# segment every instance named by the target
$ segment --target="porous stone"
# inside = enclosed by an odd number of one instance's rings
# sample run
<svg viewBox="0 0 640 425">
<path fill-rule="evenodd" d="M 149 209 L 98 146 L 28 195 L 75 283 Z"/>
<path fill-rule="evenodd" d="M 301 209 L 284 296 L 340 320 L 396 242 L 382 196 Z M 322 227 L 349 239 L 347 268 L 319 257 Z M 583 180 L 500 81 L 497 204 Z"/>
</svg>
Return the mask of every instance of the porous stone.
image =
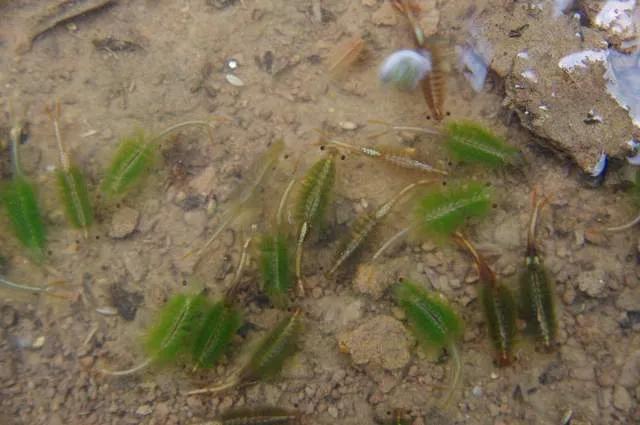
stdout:
<svg viewBox="0 0 640 425">
<path fill-rule="evenodd" d="M 354 363 L 359 365 L 366 364 L 376 365 L 386 369 L 397 369 L 406 365 L 410 358 L 409 347 L 409 340 L 402 324 L 391 316 L 381 315 L 368 320 L 352 331 L 341 334 L 338 338 L 341 351 L 350 354 Z"/>
<path fill-rule="evenodd" d="M 194 191 L 197 194 L 205 196 L 209 194 L 215 187 L 215 183 L 217 176 L 216 167 L 210 166 L 205 168 L 202 172 L 192 179 L 189 185 Z"/>
<path fill-rule="evenodd" d="M 369 295 L 376 299 L 380 297 L 384 291 L 385 287 L 379 274 L 377 271 L 378 267 L 372 264 L 362 264 L 358 266 L 353 283 L 358 292 Z"/>
<path fill-rule="evenodd" d="M 601 270 L 594 270 L 592 271 L 586 271 L 579 274 L 577 278 L 578 284 L 579 289 L 588 295 L 592 297 L 599 297 L 604 296 L 604 290 L 606 286 L 606 282 L 604 274 Z"/>
<path fill-rule="evenodd" d="M 128 207 L 122 207 L 113 216 L 109 232 L 109 236 L 115 239 L 121 239 L 130 235 L 135 231 L 139 221 L 140 213 L 135 209 Z"/>
<path fill-rule="evenodd" d="M 407 270 L 410 265 L 406 258 L 394 258 L 385 262 L 384 265 L 363 263 L 358 266 L 353 281 L 354 288 L 357 292 L 370 296 L 374 299 L 379 299 L 385 292 L 389 286 L 396 282 L 399 276 Z"/>
</svg>

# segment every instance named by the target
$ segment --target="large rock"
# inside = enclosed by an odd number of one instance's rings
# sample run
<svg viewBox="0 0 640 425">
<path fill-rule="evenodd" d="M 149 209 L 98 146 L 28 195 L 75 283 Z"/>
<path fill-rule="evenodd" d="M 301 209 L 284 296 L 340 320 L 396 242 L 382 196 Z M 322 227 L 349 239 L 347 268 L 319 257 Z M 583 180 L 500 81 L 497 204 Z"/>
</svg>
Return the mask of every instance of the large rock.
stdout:
<svg viewBox="0 0 640 425">
<path fill-rule="evenodd" d="M 627 153 L 626 144 L 638 130 L 633 124 L 628 112 L 608 92 L 619 90 L 614 84 L 608 84 L 608 78 L 619 79 L 630 70 L 618 52 L 607 50 L 606 34 L 588 27 L 582 27 L 577 20 L 565 15 L 554 16 L 553 7 L 533 8 L 522 2 L 506 10 L 502 0 L 493 0 L 478 18 L 484 42 L 491 46 L 494 54 L 489 67 L 505 80 L 507 104 L 517 112 L 523 125 L 539 136 L 547 146 L 573 160 L 586 172 L 591 172 L 602 151 L 621 158 Z M 622 91 L 629 91 L 633 87 L 622 87 Z M 633 67 L 638 67 L 634 60 Z"/>
</svg>

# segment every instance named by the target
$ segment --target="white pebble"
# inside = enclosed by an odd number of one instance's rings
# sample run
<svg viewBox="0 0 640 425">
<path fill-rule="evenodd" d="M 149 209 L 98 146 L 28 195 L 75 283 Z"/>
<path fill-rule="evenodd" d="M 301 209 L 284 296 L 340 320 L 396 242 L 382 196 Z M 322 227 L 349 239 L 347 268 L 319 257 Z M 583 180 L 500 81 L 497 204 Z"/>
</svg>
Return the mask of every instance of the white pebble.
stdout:
<svg viewBox="0 0 640 425">
<path fill-rule="evenodd" d="M 149 405 L 142 405 L 138 407 L 135 413 L 139 416 L 146 416 L 152 413 L 153 412 L 153 408 Z"/>
<path fill-rule="evenodd" d="M 95 310 L 98 313 L 107 316 L 114 316 L 118 314 L 116 309 L 112 307 L 106 306 L 108 307 L 100 307 Z"/>
<path fill-rule="evenodd" d="M 337 418 L 338 416 L 338 411 L 336 407 L 334 406 L 330 406 L 329 405 L 328 410 L 329 415 L 333 417 L 333 418 Z"/>
<path fill-rule="evenodd" d="M 355 123 L 348 121 L 342 121 L 338 123 L 340 124 L 339 125 L 342 129 L 352 131 L 350 130 L 354 130 L 358 128 L 358 125 Z"/>
<path fill-rule="evenodd" d="M 45 337 L 44 336 L 40 336 L 36 338 L 32 345 L 32 348 L 37 349 L 39 349 L 43 347 L 45 341 Z"/>
<path fill-rule="evenodd" d="M 232 74 L 226 74 L 225 79 L 226 77 L 227 82 L 228 82 L 232 85 L 238 87 L 244 86 L 245 85 L 243 81 L 238 77 Z"/>
</svg>

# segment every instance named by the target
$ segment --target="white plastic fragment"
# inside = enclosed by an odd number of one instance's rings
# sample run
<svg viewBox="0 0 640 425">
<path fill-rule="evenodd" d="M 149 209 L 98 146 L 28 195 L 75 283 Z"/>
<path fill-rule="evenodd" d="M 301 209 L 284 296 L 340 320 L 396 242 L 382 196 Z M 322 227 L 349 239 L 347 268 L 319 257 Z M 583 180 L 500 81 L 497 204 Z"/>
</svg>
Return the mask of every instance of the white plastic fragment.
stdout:
<svg viewBox="0 0 640 425">
<path fill-rule="evenodd" d="M 469 46 L 464 46 L 456 48 L 463 73 L 465 77 L 475 92 L 481 92 L 488 74 L 488 64 L 490 61 L 491 54 L 489 52 L 488 48 L 478 50 Z"/>
<path fill-rule="evenodd" d="M 389 83 L 400 89 L 407 90 L 415 89 L 418 84 L 432 69 L 431 56 L 427 51 L 400 50 L 395 52 L 386 58 L 379 70 L 379 78 L 384 83 Z"/>
<path fill-rule="evenodd" d="M 237 87 L 241 87 L 245 85 L 245 83 L 238 77 L 232 74 L 226 74 L 225 77 L 228 83 L 232 85 Z"/>
</svg>

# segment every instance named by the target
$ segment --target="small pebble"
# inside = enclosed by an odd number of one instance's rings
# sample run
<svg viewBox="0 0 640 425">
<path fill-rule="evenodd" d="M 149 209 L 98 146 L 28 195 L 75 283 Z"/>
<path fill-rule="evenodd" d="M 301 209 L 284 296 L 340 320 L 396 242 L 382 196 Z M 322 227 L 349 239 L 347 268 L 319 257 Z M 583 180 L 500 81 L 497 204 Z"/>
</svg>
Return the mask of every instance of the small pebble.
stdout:
<svg viewBox="0 0 640 425">
<path fill-rule="evenodd" d="M 233 400 L 231 397 L 227 396 L 225 396 L 220 405 L 220 409 L 222 410 L 226 410 L 230 408 L 233 404 Z"/>
<path fill-rule="evenodd" d="M 8 305 L 5 305 L 0 308 L 0 325 L 4 328 L 8 328 L 14 326 L 17 322 L 18 316 L 16 310 L 12 307 Z"/>
<path fill-rule="evenodd" d="M 339 125 L 342 129 L 350 131 L 355 130 L 358 128 L 358 125 L 355 123 L 348 121 L 343 121 L 339 122 Z"/>
<path fill-rule="evenodd" d="M 166 419 L 169 415 L 171 412 L 171 410 L 167 403 L 164 402 L 156 404 L 156 407 L 154 417 L 158 419 L 161 423 L 166 423 Z"/>
<path fill-rule="evenodd" d="M 396 318 L 399 320 L 404 320 L 406 317 L 404 310 L 398 307 L 395 307 L 395 306 L 391 308 L 391 312 L 395 318 Z"/>
<path fill-rule="evenodd" d="M 312 294 L 313 298 L 318 299 L 322 296 L 322 292 L 323 292 L 321 288 L 319 287 L 314 287 L 312 291 Z"/>
<path fill-rule="evenodd" d="M 584 230 L 584 239 L 588 242 L 594 245 L 601 246 L 607 244 L 607 238 L 603 232 L 589 228 Z"/>
<path fill-rule="evenodd" d="M 88 369 L 92 367 L 95 362 L 95 358 L 92 356 L 85 356 L 79 359 L 79 361 L 80 365 L 84 368 L 82 369 Z"/>
<path fill-rule="evenodd" d="M 146 416 L 152 413 L 153 409 L 150 405 L 142 405 L 138 407 L 135 413 L 139 416 Z"/>
<path fill-rule="evenodd" d="M 334 406 L 329 406 L 328 410 L 328 414 L 334 418 L 337 418 L 338 416 L 338 411 L 336 407 Z"/>
<path fill-rule="evenodd" d="M 436 250 L 437 248 L 437 247 L 434 243 L 428 242 L 423 242 L 421 246 L 422 251 L 427 252 L 431 252 Z"/>
<path fill-rule="evenodd" d="M 625 387 L 630 388 L 636 387 L 640 390 L 640 348 L 628 354 L 622 365 L 621 370 L 620 377 L 617 383 Z"/>
<path fill-rule="evenodd" d="M 353 280 L 353 285 L 357 292 L 369 295 L 376 299 L 380 298 L 383 294 L 386 287 L 384 277 L 384 271 L 377 266 L 372 264 L 363 263 L 358 266 L 355 276 Z"/>
<path fill-rule="evenodd" d="M 114 316 L 118 314 L 117 310 L 115 308 L 107 306 L 108 307 L 102 307 L 96 308 L 96 312 L 103 315 L 108 316 Z"/>
<path fill-rule="evenodd" d="M 122 239 L 132 234 L 136 229 L 139 221 L 140 213 L 135 209 L 127 207 L 123 207 L 114 214 L 109 232 L 109 236 L 116 239 Z"/>
<path fill-rule="evenodd" d="M 217 170 L 214 166 L 209 166 L 202 171 L 195 177 L 189 182 L 189 186 L 193 189 L 195 193 L 200 195 L 207 196 L 216 186 L 215 184 L 217 176 Z"/>
<path fill-rule="evenodd" d="M 45 338 L 44 336 L 40 336 L 36 338 L 32 345 L 32 348 L 37 349 L 39 349 L 43 347 L 44 346 Z"/>
<path fill-rule="evenodd" d="M 564 292 L 562 296 L 562 298 L 563 302 L 567 305 L 572 305 L 575 300 L 576 296 L 576 292 L 572 287 L 568 287 Z"/>
<path fill-rule="evenodd" d="M 225 79 L 226 77 L 227 82 L 234 86 L 238 87 L 242 87 L 246 84 L 238 77 L 232 74 L 226 74 Z"/>
<path fill-rule="evenodd" d="M 623 386 L 619 385 L 615 387 L 613 395 L 613 403 L 615 407 L 621 410 L 626 412 L 630 410 L 633 402 L 629 393 Z"/>
<path fill-rule="evenodd" d="M 579 289 L 591 297 L 602 297 L 606 295 L 605 290 L 606 287 L 605 274 L 602 270 L 595 270 L 591 271 L 585 271 L 579 274 L 576 279 Z"/>
<path fill-rule="evenodd" d="M 479 397 L 483 394 L 482 389 L 480 386 L 474 386 L 472 390 L 472 394 L 477 397 Z"/>
</svg>

